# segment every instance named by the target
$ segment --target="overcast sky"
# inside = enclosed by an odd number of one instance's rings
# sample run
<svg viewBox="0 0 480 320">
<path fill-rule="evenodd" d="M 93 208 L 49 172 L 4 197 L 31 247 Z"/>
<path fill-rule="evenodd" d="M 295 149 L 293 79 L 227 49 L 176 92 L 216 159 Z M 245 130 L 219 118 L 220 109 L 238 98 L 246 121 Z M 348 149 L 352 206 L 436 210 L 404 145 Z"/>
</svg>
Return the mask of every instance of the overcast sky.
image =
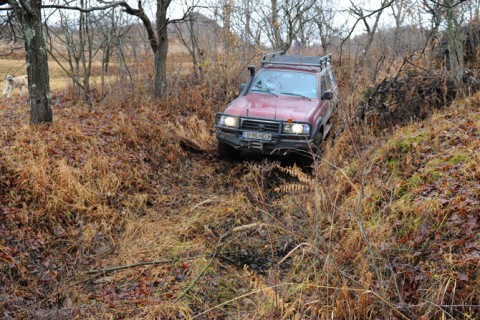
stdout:
<svg viewBox="0 0 480 320">
<path fill-rule="evenodd" d="M 351 6 L 351 2 L 362 7 L 365 11 L 379 9 L 381 6 L 381 0 L 337 0 L 338 5 L 337 9 L 340 13 L 340 16 L 338 20 L 339 24 L 343 25 L 347 24 L 350 28 L 354 26 L 355 20 L 349 13 L 349 9 Z M 181 4 L 186 2 L 184 0 L 173 0 L 170 8 L 169 14 L 172 19 L 181 18 L 185 9 L 185 5 Z M 391 14 L 391 10 L 387 9 L 382 15 L 380 26 L 386 26 L 391 24 L 392 20 L 390 16 Z M 363 23 L 359 23 L 354 31 L 353 35 L 360 34 L 364 32 L 364 27 Z M 210 0 L 210 3 L 221 3 L 220 0 L 215 1 Z M 188 0 L 190 4 L 192 0 Z"/>
<path fill-rule="evenodd" d="M 337 0 L 340 17 L 337 20 L 340 25 L 347 25 L 351 28 L 355 24 L 355 19 L 348 12 L 349 7 L 350 9 L 351 4 L 350 0 Z M 173 0 L 168 12 L 169 18 L 172 19 L 176 19 L 181 18 L 186 7 L 184 4 L 185 0 Z M 360 5 L 365 10 L 380 9 L 380 0 L 351 0 L 356 4 Z M 156 8 L 153 4 L 156 0 L 144 0 L 144 7 L 147 13 L 150 17 L 152 21 L 155 21 L 155 12 Z M 48 17 L 48 23 L 53 23 L 59 20 L 59 15 L 51 12 L 51 10 L 45 10 L 44 13 L 45 17 Z M 391 12 L 388 8 L 382 15 L 381 27 L 389 24 Z M 364 33 L 364 27 L 363 23 L 359 23 L 353 33 L 353 35 Z M 216 3 L 220 4 L 220 0 L 216 0 L 198 1 L 194 1 L 204 6 L 205 1 L 215 5 Z M 204 14 L 211 17 L 213 14 L 213 8 L 210 10 L 206 8 L 202 10 Z M 137 0 L 127 0 L 127 2 L 131 2 L 132 7 L 137 7 Z M 186 0 L 189 4 L 194 2 L 192 0 Z M 52 0 L 53 2 L 57 2 L 59 0 Z"/>
</svg>

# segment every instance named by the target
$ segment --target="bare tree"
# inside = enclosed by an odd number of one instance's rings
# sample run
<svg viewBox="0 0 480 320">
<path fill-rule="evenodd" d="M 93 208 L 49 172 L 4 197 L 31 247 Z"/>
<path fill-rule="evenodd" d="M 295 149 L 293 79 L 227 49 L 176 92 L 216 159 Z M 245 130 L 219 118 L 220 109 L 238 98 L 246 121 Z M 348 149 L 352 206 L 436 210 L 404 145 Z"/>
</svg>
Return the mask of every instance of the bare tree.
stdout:
<svg viewBox="0 0 480 320">
<path fill-rule="evenodd" d="M 114 36 L 115 32 L 111 32 L 117 29 L 117 21 L 119 15 L 115 13 L 115 8 L 114 7 L 109 14 L 107 19 L 103 20 L 99 20 L 97 25 L 97 29 L 101 30 L 102 40 L 102 52 L 101 75 L 101 95 L 102 99 L 106 94 L 105 83 L 105 77 L 109 74 L 110 68 L 110 61 L 112 54 L 114 43 Z"/>
<path fill-rule="evenodd" d="M 422 0 L 420 8 L 422 8 L 425 14 L 431 18 L 428 20 L 429 26 L 428 28 L 424 30 L 427 40 L 425 46 L 430 53 L 434 53 L 436 45 L 438 41 L 439 35 L 438 37 L 440 25 L 444 21 L 441 12 L 441 8 L 440 4 L 436 2 L 432 2 L 428 0 Z M 430 63 L 431 58 L 432 54 L 424 56 L 427 63 L 427 67 Z M 418 11 L 419 19 L 422 19 L 422 12 Z"/>
<path fill-rule="evenodd" d="M 263 7 L 263 3 L 261 2 L 250 0 L 237 0 L 236 2 L 235 9 L 232 13 L 232 28 L 237 35 L 241 38 L 244 43 L 253 46 L 257 49 L 261 45 L 260 38 L 262 30 L 259 25 L 259 21 L 261 20 L 259 13 L 263 12 L 257 8 L 259 7 Z"/>
<path fill-rule="evenodd" d="M 29 93 L 30 115 L 30 122 L 34 124 L 41 123 L 49 123 L 53 120 L 51 101 L 48 66 L 47 46 L 44 35 L 41 14 L 42 4 L 41 0 L 24 1 L 16 0 L 1 0 L 0 5 L 4 5 L 9 4 L 12 11 L 19 22 L 24 36 L 24 42 L 26 54 Z"/>
<path fill-rule="evenodd" d="M 314 10 L 315 16 L 313 20 L 317 27 L 317 31 L 320 39 L 323 52 L 327 53 L 331 45 L 334 38 L 339 36 L 345 31 L 341 29 L 345 26 L 336 26 L 337 15 L 337 11 L 335 10 L 330 2 L 324 0 L 320 1 L 316 1 L 314 6 Z"/>
<path fill-rule="evenodd" d="M 92 24 L 91 28 L 95 30 L 96 37 L 94 39 L 95 43 L 94 47 L 96 51 L 94 55 L 98 55 L 98 51 L 102 51 L 101 66 L 101 91 L 100 96 L 104 98 L 107 94 L 105 82 L 107 76 L 111 75 L 110 70 L 110 64 L 113 57 L 117 57 L 118 63 L 122 70 L 121 77 L 126 76 L 130 83 L 129 87 L 132 93 L 135 89 L 133 76 L 127 63 L 127 59 L 126 55 L 129 53 L 133 54 L 135 61 L 137 61 L 138 52 L 141 48 L 140 44 L 144 42 L 143 40 L 138 40 L 138 37 L 131 37 L 134 43 L 127 42 L 129 38 L 135 30 L 135 26 L 128 19 L 129 15 L 123 14 L 118 8 L 114 8 L 92 15 L 90 20 Z M 144 39 L 143 34 L 140 39 Z"/>
<path fill-rule="evenodd" d="M 126 13 L 137 17 L 141 20 L 146 30 L 149 42 L 154 55 L 154 95 L 158 98 L 165 96 L 167 92 L 167 79 L 166 72 L 168 48 L 168 37 L 167 26 L 171 23 L 180 21 L 185 19 L 185 16 L 180 19 L 171 20 L 167 17 L 167 13 L 172 1 L 170 0 L 156 0 L 156 18 L 154 26 L 144 9 L 142 1 L 138 1 L 138 2 L 138 8 L 131 7 L 127 2 L 122 1 L 117 4 L 123 7 Z M 191 10 L 190 8 L 187 13 Z"/>
<path fill-rule="evenodd" d="M 315 0 L 270 0 L 270 11 L 263 10 L 261 11 L 264 16 L 263 19 L 265 23 L 263 26 L 265 33 L 269 39 L 274 50 L 278 50 L 285 51 L 289 49 L 294 41 L 300 33 L 300 26 L 305 15 L 309 11 Z"/>
<path fill-rule="evenodd" d="M 465 72 L 464 59 L 464 41 L 462 38 L 462 32 L 459 20 L 459 3 L 454 0 L 445 0 L 447 28 L 448 44 L 449 59 L 451 74 L 454 80 L 456 86 L 461 93 L 463 90 L 463 77 Z"/>
<path fill-rule="evenodd" d="M 97 55 L 99 51 L 105 48 L 109 56 L 111 51 L 111 42 L 102 40 L 101 24 L 110 16 L 108 11 L 103 11 L 98 15 L 88 11 L 84 12 L 76 12 L 69 14 L 64 11 L 59 11 L 60 20 L 58 27 L 47 28 L 48 34 L 51 40 L 49 52 L 52 58 L 62 67 L 65 72 L 71 79 L 77 97 L 83 99 L 89 110 L 93 111 L 93 100 L 91 96 L 90 81 L 93 57 Z M 80 1 L 81 8 L 88 8 L 87 1 Z M 64 61 L 67 61 L 68 66 L 64 65 Z M 103 76 L 102 78 L 102 90 L 103 88 Z"/>
<path fill-rule="evenodd" d="M 83 12 L 88 12 L 98 10 L 103 10 L 115 6 L 117 3 L 111 3 L 103 7 L 93 7 L 89 8 L 55 4 L 51 5 L 47 5 L 43 4 L 42 0 L 31 0 L 27 1 L 19 0 L 0 0 L 0 5 L 4 11 L 11 11 L 19 23 L 23 34 L 26 54 L 27 73 L 29 80 L 29 89 L 30 121 L 32 124 L 47 123 L 51 123 L 53 120 L 49 79 L 48 60 L 48 49 L 42 21 L 42 9 L 47 8 L 51 8 L 77 10 Z M 2 7 L 6 5 L 10 5 L 7 7 Z"/>
<path fill-rule="evenodd" d="M 244 0 L 243 3 L 243 9 L 244 13 L 243 15 L 245 18 L 245 24 L 244 22 L 245 28 L 244 36 L 243 40 L 250 44 L 250 38 L 252 35 L 251 21 L 252 19 L 252 9 L 250 0 Z"/>
<path fill-rule="evenodd" d="M 225 33 L 224 37 L 227 41 L 228 42 L 232 40 L 232 16 L 234 8 L 234 0 L 222 0 L 221 4 L 222 10 L 223 23 L 224 33 Z"/>
<path fill-rule="evenodd" d="M 188 51 L 192 59 L 193 65 L 194 78 L 196 83 L 203 81 L 204 75 L 204 70 L 203 66 L 205 57 L 205 53 L 200 44 L 200 34 L 201 22 L 199 18 L 201 13 L 195 12 L 190 12 L 187 19 L 184 20 L 181 24 L 179 23 L 175 24 L 175 28 L 177 37 L 184 46 Z M 181 28 L 182 25 L 185 28 Z"/>
<path fill-rule="evenodd" d="M 83 74 L 83 101 L 87 104 L 89 111 L 93 111 L 93 106 L 92 101 L 90 95 L 90 83 L 89 78 L 90 78 L 93 54 L 93 34 L 91 30 L 90 12 L 85 12 L 81 11 L 80 13 L 79 26 L 80 60 L 82 64 Z M 80 5 L 83 9 L 88 7 L 88 0 L 80 0 Z"/>
<path fill-rule="evenodd" d="M 24 50 L 23 41 L 23 37 L 21 28 L 18 22 L 12 12 L 6 11 L 0 11 L 0 42 L 1 46 L 0 51 L 0 56 L 6 56 L 12 53 L 17 50 Z"/>
<path fill-rule="evenodd" d="M 393 44 L 392 42 L 394 52 L 398 52 L 401 51 L 401 29 L 404 23 L 405 18 L 406 14 L 405 9 L 405 2 L 408 0 L 397 0 L 396 2 L 392 4 L 391 8 L 393 19 L 394 17 L 395 25 L 393 40 Z"/>
<path fill-rule="evenodd" d="M 382 0 L 380 8 L 371 11 L 367 11 L 360 6 L 355 4 L 351 1 L 351 5 L 350 10 L 351 14 L 357 19 L 348 37 L 352 34 L 356 26 L 359 22 L 363 23 L 366 33 L 366 40 L 364 44 L 358 61 L 355 66 L 351 79 L 350 86 L 350 90 L 353 91 L 355 86 L 357 76 L 368 54 L 372 44 L 379 25 L 380 18 L 384 10 L 389 7 L 393 4 L 395 0 Z M 373 17 L 373 24 L 368 20 Z"/>
<path fill-rule="evenodd" d="M 434 48 L 436 44 L 440 48 L 435 51 L 441 51 L 448 62 L 447 65 L 449 73 L 452 78 L 459 93 L 463 93 L 463 79 L 465 72 L 465 38 L 464 26 L 460 22 L 467 20 L 463 14 L 462 9 L 468 9 L 468 7 L 462 7 L 466 0 L 445 0 L 441 1 L 427 0 L 423 0 L 423 6 L 426 12 L 430 15 L 431 27 L 432 30 L 429 37 L 429 42 L 432 52 L 435 52 Z M 445 49 L 442 43 L 437 44 L 439 38 L 443 36 L 438 36 L 440 27 L 444 21 L 446 24 L 446 42 L 447 46 Z"/>
</svg>

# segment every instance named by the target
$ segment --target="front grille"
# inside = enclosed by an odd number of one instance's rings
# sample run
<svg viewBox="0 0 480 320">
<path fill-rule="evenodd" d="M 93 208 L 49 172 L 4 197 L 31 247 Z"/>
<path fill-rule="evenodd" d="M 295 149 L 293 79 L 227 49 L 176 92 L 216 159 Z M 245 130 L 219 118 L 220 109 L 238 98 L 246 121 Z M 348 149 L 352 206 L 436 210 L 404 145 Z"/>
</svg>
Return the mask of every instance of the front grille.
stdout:
<svg viewBox="0 0 480 320">
<path fill-rule="evenodd" d="M 280 131 L 280 122 L 274 121 L 255 120 L 249 119 L 242 119 L 241 124 L 241 129 L 246 130 L 260 131 L 262 132 L 279 133 Z"/>
</svg>

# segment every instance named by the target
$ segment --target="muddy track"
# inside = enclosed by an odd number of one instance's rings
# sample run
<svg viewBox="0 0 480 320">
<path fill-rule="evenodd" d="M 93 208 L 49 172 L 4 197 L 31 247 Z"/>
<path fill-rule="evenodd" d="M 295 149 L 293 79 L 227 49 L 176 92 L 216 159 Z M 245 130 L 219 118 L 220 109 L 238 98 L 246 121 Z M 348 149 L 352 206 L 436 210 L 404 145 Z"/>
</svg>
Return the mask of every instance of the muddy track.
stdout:
<svg viewBox="0 0 480 320">
<path fill-rule="evenodd" d="M 90 295 L 96 298 L 126 296 L 142 282 L 149 284 L 149 288 L 143 294 L 147 300 L 156 294 L 175 300 L 182 297 L 192 310 L 199 312 L 203 309 L 181 293 L 186 291 L 194 295 L 202 295 L 208 305 L 221 302 L 217 285 L 227 279 L 232 286 L 248 288 L 248 282 L 240 281 L 245 267 L 261 275 L 267 275 L 273 270 L 278 270 L 277 264 L 298 242 L 299 235 L 279 231 L 299 222 L 286 216 L 276 202 L 280 196 L 276 188 L 290 178 L 278 170 L 273 163 L 257 159 L 253 161 L 224 161 L 211 154 L 191 154 L 177 160 L 175 168 L 165 167 L 155 173 L 158 183 L 155 187 L 156 198 L 151 199 L 152 206 L 140 217 L 136 217 L 127 222 L 123 233 L 110 252 L 103 254 L 103 266 L 117 266 L 156 261 L 168 261 L 156 266 L 144 266 L 118 271 L 106 278 L 95 276 L 91 282 Z M 289 266 L 288 260 L 281 268 Z M 198 267 L 207 264 L 204 269 Z"/>
<path fill-rule="evenodd" d="M 280 171 L 277 166 L 286 167 L 294 165 L 296 158 L 276 158 L 254 157 L 225 161 L 209 157 L 208 166 L 215 167 L 216 176 L 207 182 L 212 184 L 213 190 L 221 189 L 227 191 L 223 194 L 234 198 L 239 195 L 245 195 L 248 201 L 249 211 L 241 220 L 234 221 L 233 217 L 228 217 L 210 230 L 220 237 L 226 235 L 221 245 L 221 249 L 218 253 L 218 258 L 224 262 L 235 266 L 240 269 L 246 266 L 261 274 L 268 274 L 271 268 L 288 253 L 291 249 L 297 245 L 296 240 L 290 234 L 278 232 L 273 226 L 285 226 L 284 215 L 277 202 L 282 196 L 278 190 L 279 186 L 287 182 L 294 182 L 294 178 Z M 219 193 L 215 192 L 206 197 L 218 197 Z M 225 177 L 231 177 L 231 179 L 222 180 Z"/>
</svg>

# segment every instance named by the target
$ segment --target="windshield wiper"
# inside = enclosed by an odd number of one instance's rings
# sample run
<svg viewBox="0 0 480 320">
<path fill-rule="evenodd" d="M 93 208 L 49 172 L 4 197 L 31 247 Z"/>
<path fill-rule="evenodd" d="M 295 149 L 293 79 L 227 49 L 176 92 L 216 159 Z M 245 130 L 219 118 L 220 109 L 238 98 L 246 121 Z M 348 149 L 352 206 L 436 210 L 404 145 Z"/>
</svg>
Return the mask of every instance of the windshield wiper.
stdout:
<svg viewBox="0 0 480 320">
<path fill-rule="evenodd" d="M 312 100 L 308 97 L 301 94 L 294 93 L 290 92 L 280 92 L 280 94 L 283 94 L 288 95 L 301 97 L 305 99 L 308 99 L 310 101 Z"/>
<path fill-rule="evenodd" d="M 252 89 L 249 91 L 253 92 L 257 92 L 264 93 L 276 96 L 277 98 L 278 96 L 278 95 L 272 92 L 266 91 L 259 89 Z"/>
</svg>

